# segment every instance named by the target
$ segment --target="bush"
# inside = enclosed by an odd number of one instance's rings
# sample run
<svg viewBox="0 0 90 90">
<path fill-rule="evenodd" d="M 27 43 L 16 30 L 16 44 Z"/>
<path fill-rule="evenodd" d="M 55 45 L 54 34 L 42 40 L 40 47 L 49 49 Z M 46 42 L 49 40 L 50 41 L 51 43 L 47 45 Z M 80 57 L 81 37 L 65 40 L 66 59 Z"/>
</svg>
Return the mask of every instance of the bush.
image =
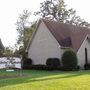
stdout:
<svg viewBox="0 0 90 90">
<path fill-rule="evenodd" d="M 51 71 L 55 70 L 55 67 L 51 66 L 42 65 L 38 64 L 39 65 L 36 65 L 24 66 L 23 69 L 32 70 L 47 70 Z"/>
<path fill-rule="evenodd" d="M 80 66 L 76 66 L 73 70 L 72 67 L 62 67 L 58 70 L 67 71 L 76 71 L 80 70 Z"/>
<path fill-rule="evenodd" d="M 28 66 L 23 66 L 23 69 L 27 70 L 31 70 L 32 69 L 32 65 Z"/>
<path fill-rule="evenodd" d="M 27 69 L 34 70 L 45 70 L 46 66 L 47 65 L 43 65 L 37 64 L 39 65 L 31 65 L 23 67 L 23 69 Z"/>
<path fill-rule="evenodd" d="M 79 65 L 74 69 L 76 70 L 80 70 L 80 66 Z"/>
<path fill-rule="evenodd" d="M 84 66 L 85 70 L 90 70 L 90 63 L 86 64 Z"/>
<path fill-rule="evenodd" d="M 53 66 L 45 66 L 45 69 L 43 70 L 47 70 L 52 71 L 57 69 Z"/>
<path fill-rule="evenodd" d="M 60 66 L 60 60 L 57 58 L 48 58 L 46 62 L 46 65 L 49 66 L 56 68 Z"/>
<path fill-rule="evenodd" d="M 77 66 L 77 57 L 74 51 L 70 49 L 71 50 L 66 50 L 63 55 L 62 58 L 62 62 L 64 70 L 65 69 L 74 70 Z"/>
<path fill-rule="evenodd" d="M 22 66 L 23 69 L 28 68 L 32 65 L 32 59 L 31 59 L 27 58 L 29 59 L 24 60 Z"/>
<path fill-rule="evenodd" d="M 48 66 L 44 65 L 37 64 L 39 65 L 31 65 L 31 68 L 29 69 L 38 70 L 48 70 L 51 71 L 56 69 L 52 66 Z"/>
<path fill-rule="evenodd" d="M 45 66 L 46 65 L 37 64 L 39 65 L 32 65 L 32 69 L 37 70 L 44 70 Z"/>
</svg>

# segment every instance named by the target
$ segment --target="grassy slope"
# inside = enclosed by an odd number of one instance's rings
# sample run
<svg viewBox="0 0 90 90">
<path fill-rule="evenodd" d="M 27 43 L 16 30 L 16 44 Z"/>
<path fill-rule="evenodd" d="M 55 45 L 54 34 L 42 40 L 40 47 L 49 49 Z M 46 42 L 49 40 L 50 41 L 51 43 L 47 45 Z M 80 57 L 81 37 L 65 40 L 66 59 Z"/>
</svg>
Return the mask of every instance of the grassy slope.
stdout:
<svg viewBox="0 0 90 90">
<path fill-rule="evenodd" d="M 0 90 L 90 90 L 90 71 L 85 71 L 69 72 L 57 72 L 41 71 L 23 71 L 22 73 L 29 75 L 28 77 L 11 78 L 5 79 L 0 79 Z M 7 75 L 11 73 L 7 72 L 9 73 L 4 72 L 0 72 L 0 75 L 5 75 L 5 74 Z M 13 75 L 17 73 L 18 74 L 17 72 L 12 72 L 11 74 Z"/>
</svg>

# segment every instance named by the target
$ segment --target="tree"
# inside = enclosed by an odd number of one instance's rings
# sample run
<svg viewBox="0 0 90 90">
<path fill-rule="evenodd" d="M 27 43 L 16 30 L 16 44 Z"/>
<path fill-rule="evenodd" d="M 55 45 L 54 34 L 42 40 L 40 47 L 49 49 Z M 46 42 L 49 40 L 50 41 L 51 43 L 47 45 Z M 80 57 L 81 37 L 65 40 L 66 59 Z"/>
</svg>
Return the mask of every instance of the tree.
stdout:
<svg viewBox="0 0 90 90">
<path fill-rule="evenodd" d="M 90 24 L 84 20 L 80 18 L 80 17 L 76 15 L 76 11 L 71 8 L 72 9 L 67 9 L 65 4 L 64 1 L 65 0 L 47 0 L 41 3 L 40 11 L 36 12 L 35 15 L 39 15 L 37 14 L 41 15 L 42 19 L 43 18 L 54 20 L 65 23 L 74 24 L 72 25 L 77 25 L 85 27 L 85 26 L 88 27 L 90 26 Z"/>
<path fill-rule="evenodd" d="M 13 56 L 13 48 L 9 46 L 7 47 L 5 47 L 4 53 L 4 57 L 5 56 L 9 57 L 7 56 Z"/>
<path fill-rule="evenodd" d="M 19 15 L 19 17 L 16 23 L 18 34 L 18 38 L 17 43 L 20 44 L 24 44 L 23 41 L 24 36 L 26 28 L 26 26 L 29 22 L 28 21 L 29 15 L 30 17 L 30 12 L 27 10 L 23 10 L 23 13 Z"/>
<path fill-rule="evenodd" d="M 26 55 L 25 51 L 27 47 L 29 40 L 32 34 L 35 29 L 36 25 L 36 22 L 34 22 L 30 23 L 28 20 L 31 13 L 27 10 L 24 10 L 22 14 L 21 13 L 18 19 L 16 24 L 18 33 L 17 45 L 18 43 L 20 46 L 19 51 L 16 50 L 16 52 L 17 52 L 22 55 L 23 59 L 27 58 L 26 57 Z"/>
<path fill-rule="evenodd" d="M 37 22 L 33 22 L 31 26 L 26 28 L 24 34 L 23 41 L 25 49 L 26 49 L 28 44 L 33 32 L 35 31 L 36 25 Z"/>
<path fill-rule="evenodd" d="M 4 52 L 4 47 L 2 42 L 0 38 L 0 57 L 2 57 Z"/>
<path fill-rule="evenodd" d="M 29 17 L 31 13 L 27 10 L 23 10 L 23 13 L 19 15 L 19 17 L 16 23 L 18 34 L 18 36 L 17 43 L 20 44 L 26 48 L 29 40 L 32 34 L 35 29 L 37 21 L 36 23 L 36 21 L 31 23 L 28 21 Z"/>
</svg>

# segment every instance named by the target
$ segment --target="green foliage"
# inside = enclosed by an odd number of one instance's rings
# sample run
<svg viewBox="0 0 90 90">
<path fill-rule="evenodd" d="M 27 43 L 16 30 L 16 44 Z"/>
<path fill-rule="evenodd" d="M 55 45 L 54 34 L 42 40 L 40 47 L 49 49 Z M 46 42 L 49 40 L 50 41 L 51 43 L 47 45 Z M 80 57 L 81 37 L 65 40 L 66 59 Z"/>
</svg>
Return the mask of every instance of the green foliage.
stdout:
<svg viewBox="0 0 90 90">
<path fill-rule="evenodd" d="M 64 2 L 64 0 L 47 0 L 41 3 L 40 11 L 39 11 L 34 14 L 39 15 L 37 14 L 41 15 L 42 19 L 43 18 L 59 21 L 65 23 L 67 23 L 75 25 L 84 26 L 89 27 L 90 25 L 89 23 L 82 19 L 78 16 L 76 15 L 76 11 L 71 8 L 69 9 L 68 10 Z"/>
<path fill-rule="evenodd" d="M 66 50 L 62 56 L 62 63 L 64 68 L 66 68 L 75 69 L 77 66 L 77 61 L 78 63 L 77 57 L 74 51 L 70 49 L 68 50 Z"/>
<path fill-rule="evenodd" d="M 27 10 L 23 10 L 23 13 L 19 15 L 19 17 L 16 23 L 18 34 L 18 42 L 17 40 L 18 44 L 23 44 L 23 40 L 25 32 L 26 26 L 28 23 L 28 19 L 30 15 L 30 12 Z"/>
<path fill-rule="evenodd" d="M 24 64 L 23 69 L 32 70 L 45 70 L 46 65 L 45 67 L 45 65 L 38 64 L 36 65 L 25 65 Z"/>
<path fill-rule="evenodd" d="M 32 59 L 28 59 L 30 58 L 27 59 L 23 61 L 23 66 L 28 66 L 32 65 Z"/>
<path fill-rule="evenodd" d="M 4 51 L 4 46 L 0 38 L 0 50 Z"/>
<path fill-rule="evenodd" d="M 46 62 L 47 67 L 48 66 L 52 66 L 56 68 L 59 66 L 60 66 L 60 60 L 57 58 L 48 58 Z"/>
<path fill-rule="evenodd" d="M 25 51 L 27 47 L 32 34 L 34 32 L 36 25 L 36 23 L 34 23 L 30 26 L 32 27 L 25 28 L 25 30 L 23 40 L 23 46 L 20 46 L 19 51 L 20 55 L 24 56 L 23 57 L 24 60 L 27 56 L 26 57 L 26 52 Z"/>
<path fill-rule="evenodd" d="M 24 10 L 22 14 L 21 13 L 18 19 L 16 24 L 18 33 L 17 45 L 18 43 L 20 46 L 19 50 L 19 54 L 22 55 L 23 60 L 26 59 L 27 56 L 26 55 L 25 51 L 28 45 L 30 38 L 36 27 L 36 22 L 30 23 L 28 20 L 29 17 L 31 13 L 27 10 Z"/>
<path fill-rule="evenodd" d="M 51 71 L 53 70 L 57 70 L 59 69 L 54 66 L 51 66 L 50 64 L 50 66 L 39 64 L 36 65 L 23 65 L 23 69 L 28 70 L 45 70 L 49 71 L 47 70 Z"/>
<path fill-rule="evenodd" d="M 13 48 L 9 46 L 7 47 L 5 47 L 4 52 L 4 56 L 8 57 L 9 56 L 13 56 Z"/>
<path fill-rule="evenodd" d="M 86 64 L 84 66 L 85 71 L 86 70 L 90 70 L 90 63 Z"/>
<path fill-rule="evenodd" d="M 36 26 L 36 22 L 33 22 L 31 26 L 26 28 L 25 29 L 23 40 L 24 47 L 27 48 L 27 46 L 32 35 L 32 34 L 35 30 Z"/>
<path fill-rule="evenodd" d="M 13 53 L 14 58 L 15 57 L 17 57 L 21 58 L 20 55 L 19 50 L 17 48 Z"/>
<path fill-rule="evenodd" d="M 4 47 L 2 42 L 0 38 L 0 57 L 2 57 L 4 53 Z"/>
<path fill-rule="evenodd" d="M 18 32 L 18 36 L 17 43 L 20 44 L 21 44 L 25 47 L 26 47 L 30 38 L 32 34 L 35 29 L 36 25 L 36 22 L 30 23 L 28 20 L 29 16 L 30 18 L 31 13 L 27 10 L 23 10 L 23 13 L 19 15 L 19 17 L 16 23 L 17 30 Z"/>
</svg>

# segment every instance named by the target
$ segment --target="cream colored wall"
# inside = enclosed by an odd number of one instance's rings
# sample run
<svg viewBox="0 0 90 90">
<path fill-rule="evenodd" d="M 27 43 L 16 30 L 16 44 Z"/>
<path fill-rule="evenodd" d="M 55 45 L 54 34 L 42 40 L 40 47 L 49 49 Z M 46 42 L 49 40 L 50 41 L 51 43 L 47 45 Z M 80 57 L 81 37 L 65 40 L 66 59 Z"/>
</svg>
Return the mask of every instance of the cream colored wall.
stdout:
<svg viewBox="0 0 90 90">
<path fill-rule="evenodd" d="M 85 48 L 87 48 L 88 58 L 88 63 L 90 63 L 90 42 L 87 41 L 87 35 L 83 43 L 77 53 L 78 59 L 78 65 L 80 65 L 81 69 L 84 69 L 85 59 Z"/>
<path fill-rule="evenodd" d="M 29 49 L 28 53 L 28 57 L 32 59 L 33 60 L 33 64 L 46 64 L 46 60 L 49 58 L 61 58 L 61 56 L 63 52 L 60 48 L 60 46 L 57 41 L 53 36 L 45 25 L 44 22 L 42 22 L 39 27 L 37 32 Z"/>
</svg>

